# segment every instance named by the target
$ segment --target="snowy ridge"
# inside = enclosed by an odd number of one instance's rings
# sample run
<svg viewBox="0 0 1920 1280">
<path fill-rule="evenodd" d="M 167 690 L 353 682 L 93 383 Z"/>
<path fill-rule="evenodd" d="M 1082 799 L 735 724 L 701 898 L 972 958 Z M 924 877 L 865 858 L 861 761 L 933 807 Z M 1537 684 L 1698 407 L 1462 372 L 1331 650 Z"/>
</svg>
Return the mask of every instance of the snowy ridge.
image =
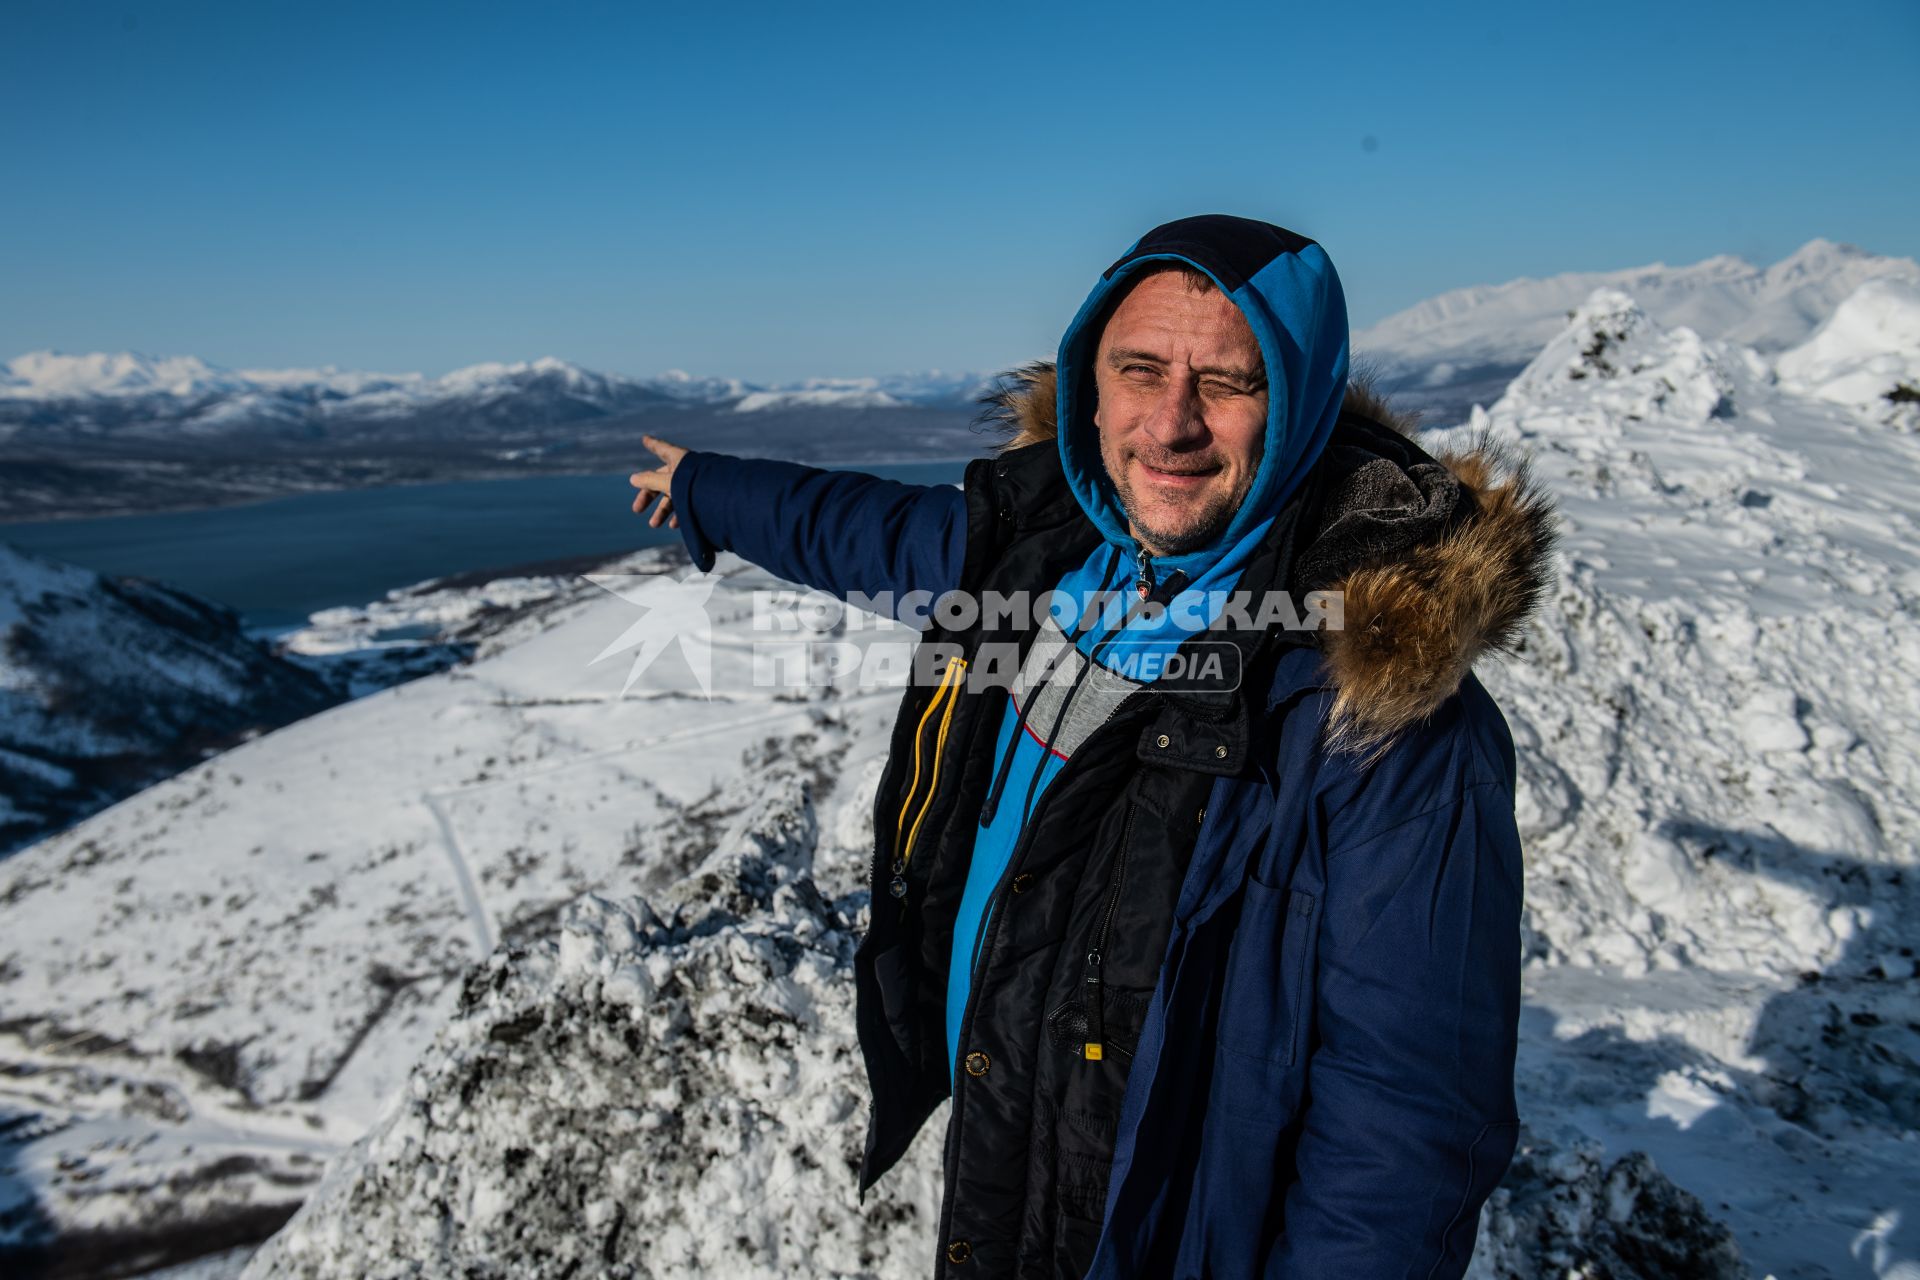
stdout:
<svg viewBox="0 0 1920 1280">
<path fill-rule="evenodd" d="M 1454 290 L 1436 296 L 1353 334 L 1355 349 L 1402 361 L 1528 360 L 1565 325 L 1567 313 L 1600 288 L 1615 288 L 1632 295 L 1649 314 L 1667 327 L 1685 326 L 1705 336 L 1776 352 L 1799 343 L 1849 294 L 1869 279 L 1888 278 L 1920 284 L 1920 263 L 1872 254 L 1853 246 L 1815 238 L 1780 262 L 1761 269 L 1735 256 L 1722 255 L 1680 268 L 1661 263 L 1615 271 L 1571 273 Z"/>
<path fill-rule="evenodd" d="M 1911 430 L 1920 430 L 1920 284 L 1898 279 L 1871 280 L 1853 292 L 1803 344 L 1780 355 L 1776 363 L 1778 374 L 1796 390 L 1851 407 L 1869 416 Z"/>
<path fill-rule="evenodd" d="M 567 388 L 589 395 L 605 395 L 618 381 L 551 357 L 520 363 L 484 363 L 459 369 L 436 379 L 417 373 L 387 374 L 336 369 L 226 370 L 191 356 L 153 357 L 131 352 L 70 355 L 39 350 L 0 365 L 0 398 L 45 401 L 162 396 L 185 400 L 218 395 L 296 393 L 331 401 L 381 395 L 420 401 L 498 391 L 528 378 L 552 377 Z"/>
<path fill-rule="evenodd" d="M 1662 327 L 1685 327 L 1704 338 L 1751 346 L 1763 353 L 1777 353 L 1804 341 L 1854 290 L 1871 279 L 1920 284 L 1920 264 L 1818 239 L 1764 270 L 1727 254 L 1679 268 L 1658 264 L 1618 271 L 1575 273 L 1453 290 L 1430 299 L 1353 334 L 1355 356 L 1376 371 L 1381 384 L 1436 425 L 1460 423 L 1473 405 L 1497 398 L 1507 382 L 1565 327 L 1569 314 L 1597 289 L 1609 287 L 1630 295 Z"/>
<path fill-rule="evenodd" d="M 898 408 L 908 403 L 880 389 L 875 379 L 820 381 L 792 390 L 758 391 L 742 397 L 732 408 L 734 412 L 748 413 L 776 409 L 815 408 Z"/>
<path fill-rule="evenodd" d="M 1757 352 L 1657 325 L 1623 292 L 1598 290 L 1490 410 L 1427 445 L 1477 433 L 1526 451 L 1561 503 L 1566 570 L 1554 601 L 1529 633 L 1523 660 L 1482 673 L 1514 728 L 1523 785 L 1518 807 L 1528 855 L 1529 1019 L 1521 1056 L 1522 1113 L 1537 1124 L 1553 1118 L 1620 1151 L 1637 1146 L 1729 1220 L 1748 1258 L 1784 1276 L 1891 1275 L 1857 1259 L 1920 1260 L 1920 1224 L 1899 1210 L 1920 1202 L 1920 1013 L 1912 940 L 1920 930 L 1920 761 L 1913 725 L 1920 722 L 1920 577 L 1912 567 L 1913 512 L 1920 511 L 1920 451 L 1914 436 L 1779 382 Z"/>
</svg>

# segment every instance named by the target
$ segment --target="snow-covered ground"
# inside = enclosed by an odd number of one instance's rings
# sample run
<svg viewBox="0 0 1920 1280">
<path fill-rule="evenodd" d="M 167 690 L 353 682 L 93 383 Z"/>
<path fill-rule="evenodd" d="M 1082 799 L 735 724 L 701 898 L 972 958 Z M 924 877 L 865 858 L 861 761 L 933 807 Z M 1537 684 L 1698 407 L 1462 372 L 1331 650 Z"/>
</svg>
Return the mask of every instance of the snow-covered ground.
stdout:
<svg viewBox="0 0 1920 1280">
<path fill-rule="evenodd" d="M 307 1200 L 308 1208 L 252 1264 L 257 1275 L 485 1274 L 637 1260 L 656 1273 L 918 1275 L 929 1258 L 939 1118 L 905 1166 L 858 1204 L 852 1167 L 864 1127 L 846 960 L 860 923 L 871 800 L 898 691 L 845 676 L 809 691 L 755 686 L 750 604 L 766 575 L 729 559 L 712 597 L 711 700 L 684 654 L 667 650 L 631 685 L 626 654 L 595 662 L 642 614 L 633 602 L 582 579 L 528 587 L 476 634 L 470 663 L 379 692 L 246 743 L 0 864 L 0 1241 L 57 1230 L 66 1244 L 162 1261 L 248 1239 Z M 1912 1278 L 1920 1269 L 1920 992 L 1915 963 L 1920 776 L 1920 573 L 1911 550 L 1920 503 L 1920 439 L 1897 392 L 1915 368 L 1913 292 L 1876 284 L 1847 297 L 1799 346 L 1774 356 L 1658 322 L 1618 289 L 1592 293 L 1497 403 L 1466 425 L 1529 452 L 1567 515 L 1559 589 L 1515 662 L 1481 671 L 1516 734 L 1528 855 L 1529 953 L 1520 1099 L 1531 1138 L 1484 1223 L 1479 1277 L 1651 1274 L 1663 1248 L 1700 1276 L 1739 1274 L 1713 1224 L 1723 1222 L 1755 1276 Z M 654 550 L 607 568 L 628 575 L 684 573 L 673 553 Z M 868 628 L 831 637 L 860 647 L 901 636 Z M 392 609 L 335 628 L 404 626 Z"/>
</svg>

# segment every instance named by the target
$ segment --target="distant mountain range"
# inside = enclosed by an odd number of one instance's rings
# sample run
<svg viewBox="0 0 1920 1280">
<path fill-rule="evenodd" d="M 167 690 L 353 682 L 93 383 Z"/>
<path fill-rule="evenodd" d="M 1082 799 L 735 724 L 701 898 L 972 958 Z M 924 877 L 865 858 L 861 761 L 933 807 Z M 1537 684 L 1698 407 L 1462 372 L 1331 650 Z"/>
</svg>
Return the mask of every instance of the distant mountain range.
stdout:
<svg viewBox="0 0 1920 1280">
<path fill-rule="evenodd" d="M 931 373 L 860 379 L 819 378 L 767 387 L 735 379 L 699 378 L 675 370 L 652 380 L 600 373 L 551 357 L 522 363 L 473 365 L 439 377 L 335 370 L 228 370 L 193 357 L 156 358 L 135 353 L 68 355 L 41 350 L 0 365 L 0 442 L 86 437 L 173 440 L 257 434 L 310 439 L 504 431 L 585 422 L 680 405 L 747 413 L 783 409 L 890 409 L 967 406 L 992 385 L 986 375 Z"/>
<path fill-rule="evenodd" d="M 518 364 L 482 363 L 438 377 L 325 369 L 231 370 L 188 356 L 157 358 L 132 353 L 67 355 L 41 350 L 0 365 L 0 521 L 190 508 L 316 489 L 552 472 L 614 471 L 644 462 L 638 437 L 650 431 L 696 447 L 817 462 L 875 462 L 971 456 L 988 445 L 974 421 L 995 374 L 946 371 L 765 385 L 673 371 L 650 379 L 600 373 L 551 357 Z M 1354 334 L 1354 350 L 1395 400 L 1437 427 L 1463 421 L 1474 404 L 1491 404 L 1595 288 L 1618 287 L 1658 322 L 1772 353 L 1802 343 L 1862 283 L 1876 278 L 1920 284 L 1920 264 L 1818 239 L 1765 269 L 1724 254 L 1690 266 L 1566 274 L 1449 291 Z"/>
<path fill-rule="evenodd" d="M 814 379 L 776 387 L 673 373 L 647 381 L 599 373 L 555 359 L 473 366 L 438 378 L 326 370 L 228 371 L 195 358 L 37 352 L 0 366 L 0 521 L 122 514 L 207 507 L 313 490 L 558 473 L 620 472 L 648 462 L 639 438 L 649 432 L 693 447 L 814 462 L 856 464 L 975 456 L 987 446 L 974 421 L 991 380 L 975 374 L 932 373 L 869 379 Z"/>
</svg>

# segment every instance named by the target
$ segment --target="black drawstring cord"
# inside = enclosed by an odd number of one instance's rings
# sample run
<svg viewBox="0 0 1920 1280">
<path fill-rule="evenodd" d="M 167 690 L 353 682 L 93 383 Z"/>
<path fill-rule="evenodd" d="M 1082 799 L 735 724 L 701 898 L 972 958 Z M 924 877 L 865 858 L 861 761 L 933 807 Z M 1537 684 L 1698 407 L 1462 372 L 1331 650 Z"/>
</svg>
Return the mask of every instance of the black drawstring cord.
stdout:
<svg viewBox="0 0 1920 1280">
<path fill-rule="evenodd" d="M 1052 749 L 1058 730 L 1063 723 L 1085 679 L 1097 660 L 1102 648 L 1109 645 L 1122 634 L 1127 626 L 1150 602 L 1142 600 L 1131 604 L 1110 633 L 1092 647 L 1056 713 L 1028 784 L 1023 802 L 1022 822 L 1033 801 L 1034 792 Z"/>
<path fill-rule="evenodd" d="M 1015 699 L 1016 721 L 1006 750 L 996 770 L 995 778 L 981 811 L 980 826 L 991 826 L 1003 793 L 1020 737 L 1026 727 L 1026 712 Z M 1090 630 L 1106 603 L 1108 588 L 1102 587 L 1092 598 L 1085 618 L 1076 621 L 1075 628 L 1058 654 L 1049 662 L 1032 689 L 1028 691 L 1028 703 L 1049 682 L 1058 667 L 1077 646 L 1077 641 Z M 1101 577 L 1102 583 L 1111 577 L 1118 564 L 1120 549 L 1113 547 Z"/>
</svg>

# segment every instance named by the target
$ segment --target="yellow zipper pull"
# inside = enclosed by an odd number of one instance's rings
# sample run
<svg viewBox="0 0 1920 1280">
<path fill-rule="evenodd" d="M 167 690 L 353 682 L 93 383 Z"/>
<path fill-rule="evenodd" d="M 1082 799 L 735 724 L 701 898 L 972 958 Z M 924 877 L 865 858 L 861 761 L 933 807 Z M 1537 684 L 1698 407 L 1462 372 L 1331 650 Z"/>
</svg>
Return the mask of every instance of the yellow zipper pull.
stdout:
<svg viewBox="0 0 1920 1280">
<path fill-rule="evenodd" d="M 958 657 L 951 659 L 941 674 L 941 682 L 915 730 L 913 779 L 901 809 L 896 828 L 896 853 L 892 864 L 893 876 L 889 884 L 889 893 L 896 898 L 904 898 L 908 887 L 904 874 L 921 826 L 935 793 L 944 746 L 967 663 Z M 907 824 L 907 815 L 913 808 L 922 770 L 922 743 L 927 726 L 938 713 L 939 717 L 928 775 L 928 788 L 910 828 Z"/>
</svg>

